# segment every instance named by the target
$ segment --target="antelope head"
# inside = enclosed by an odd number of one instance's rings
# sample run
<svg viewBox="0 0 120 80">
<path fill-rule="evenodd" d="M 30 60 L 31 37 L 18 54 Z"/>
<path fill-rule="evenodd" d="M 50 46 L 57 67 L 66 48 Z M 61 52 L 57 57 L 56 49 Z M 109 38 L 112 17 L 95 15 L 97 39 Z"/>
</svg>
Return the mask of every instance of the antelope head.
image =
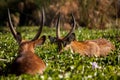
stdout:
<svg viewBox="0 0 120 80">
<path fill-rule="evenodd" d="M 46 38 L 47 37 L 43 36 L 40 38 L 39 37 L 42 31 L 42 27 L 44 26 L 44 11 L 42 11 L 42 23 L 39 28 L 37 33 L 33 39 L 31 40 L 26 40 L 22 39 L 21 33 L 17 32 L 16 31 L 13 26 L 10 15 L 10 12 L 8 8 L 8 12 L 9 24 L 10 26 L 9 27 L 13 36 L 17 42 L 20 48 L 27 50 L 31 51 L 29 50 L 33 51 L 32 50 L 36 45 L 40 45 L 44 43 Z"/>
<path fill-rule="evenodd" d="M 72 18 L 72 27 L 68 34 L 64 37 L 61 37 L 60 34 L 60 13 L 59 13 L 56 26 L 56 37 L 48 36 L 49 39 L 52 45 L 54 43 L 58 45 L 58 52 L 61 52 L 63 48 L 64 48 L 68 47 L 71 42 L 75 40 L 75 33 L 73 33 L 73 32 L 75 28 L 75 23 L 76 25 L 75 20 L 75 19 L 73 15 L 74 14 L 71 14 Z"/>
<path fill-rule="evenodd" d="M 19 50 L 18 53 L 19 53 L 17 57 L 13 63 L 12 68 L 13 72 L 15 72 L 15 74 L 20 74 L 24 73 L 31 74 L 39 73 L 41 74 L 45 68 L 45 64 L 40 58 L 39 59 L 37 55 L 35 55 L 34 50 L 35 46 L 40 45 L 41 45 L 45 42 L 46 38 L 46 36 L 42 36 L 40 39 L 39 37 L 42 31 L 42 29 L 44 25 L 45 19 L 44 20 L 45 16 L 44 13 L 44 9 L 42 9 L 42 23 L 39 28 L 38 31 L 35 36 L 32 40 L 26 40 L 22 39 L 21 34 L 15 30 L 12 23 L 9 8 L 8 10 L 9 26 L 11 32 L 13 36 L 17 42 L 19 46 Z"/>
</svg>

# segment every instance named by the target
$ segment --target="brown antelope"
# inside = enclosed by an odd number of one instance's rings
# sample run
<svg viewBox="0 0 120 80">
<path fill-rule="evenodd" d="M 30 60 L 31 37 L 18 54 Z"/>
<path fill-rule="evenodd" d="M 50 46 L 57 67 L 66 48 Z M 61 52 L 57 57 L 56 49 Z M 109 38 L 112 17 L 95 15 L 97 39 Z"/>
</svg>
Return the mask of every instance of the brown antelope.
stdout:
<svg viewBox="0 0 120 80">
<path fill-rule="evenodd" d="M 11 72 L 18 75 L 23 74 L 29 74 L 33 75 L 37 73 L 40 74 L 42 74 L 46 67 L 46 66 L 43 60 L 38 57 L 34 52 L 34 50 L 35 46 L 40 45 L 41 45 L 45 42 L 46 38 L 46 36 L 42 36 L 40 39 L 39 37 L 42 31 L 42 27 L 44 26 L 44 15 L 45 17 L 44 12 L 44 10 L 42 10 L 42 23 L 40 27 L 39 26 L 39 30 L 33 39 L 28 41 L 29 40 L 23 40 L 20 33 L 19 32 L 15 32 L 17 31 L 13 28 L 13 24 L 12 23 L 9 8 L 8 10 L 9 26 L 9 27 L 11 31 L 13 36 L 17 42 L 19 46 L 18 53 L 18 55 L 13 62 L 11 66 L 12 67 Z"/>
<path fill-rule="evenodd" d="M 109 41 L 105 39 L 88 40 L 84 41 L 76 41 L 75 34 L 74 32 L 73 34 L 74 28 L 75 30 L 75 26 L 76 22 L 75 24 L 75 19 L 73 15 L 72 16 L 72 20 L 73 26 L 70 31 L 65 37 L 61 38 L 60 35 L 60 26 L 59 28 L 60 20 L 60 14 L 57 21 L 56 30 L 56 37 L 54 37 L 48 36 L 50 40 L 51 43 L 56 43 L 58 46 L 58 51 L 60 52 L 64 50 L 62 49 L 66 50 L 70 49 L 72 53 L 75 52 L 75 53 L 79 53 L 81 55 L 94 56 L 96 57 L 109 55 L 107 54 L 111 52 L 111 50 L 114 50 L 115 48 L 113 44 Z"/>
</svg>

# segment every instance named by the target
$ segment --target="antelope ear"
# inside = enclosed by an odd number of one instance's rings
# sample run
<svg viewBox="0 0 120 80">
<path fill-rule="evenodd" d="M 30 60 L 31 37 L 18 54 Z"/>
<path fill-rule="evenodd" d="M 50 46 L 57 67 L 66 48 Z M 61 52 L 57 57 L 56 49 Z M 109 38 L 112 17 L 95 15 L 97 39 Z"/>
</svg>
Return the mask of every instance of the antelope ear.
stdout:
<svg viewBox="0 0 120 80">
<path fill-rule="evenodd" d="M 44 44 L 45 40 L 46 40 L 46 36 L 42 36 L 41 38 L 34 41 L 34 44 L 35 46 Z"/>
<path fill-rule="evenodd" d="M 55 43 L 56 42 L 56 38 L 51 36 L 48 36 L 49 39 L 51 44 Z"/>
<path fill-rule="evenodd" d="M 76 33 L 72 33 L 67 39 L 68 42 L 74 41 L 76 37 L 75 34 Z"/>
<path fill-rule="evenodd" d="M 72 33 L 68 38 L 67 37 L 65 41 L 63 41 L 63 45 L 64 47 L 69 44 L 72 43 L 70 42 L 75 40 L 75 33 Z"/>
</svg>

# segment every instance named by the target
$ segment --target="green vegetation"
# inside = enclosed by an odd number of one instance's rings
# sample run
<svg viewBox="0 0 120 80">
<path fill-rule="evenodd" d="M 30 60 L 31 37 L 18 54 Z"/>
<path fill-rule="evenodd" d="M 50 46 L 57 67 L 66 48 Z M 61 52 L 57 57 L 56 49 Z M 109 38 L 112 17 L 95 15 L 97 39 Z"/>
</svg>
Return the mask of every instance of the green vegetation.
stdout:
<svg viewBox="0 0 120 80">
<path fill-rule="evenodd" d="M 45 62 L 47 66 L 47 67 L 43 75 L 34 75 L 36 76 L 26 75 L 17 76 L 10 74 L 9 74 L 6 76 L 3 74 L 0 76 L 0 80 L 36 80 L 40 79 L 47 80 L 64 80 L 62 79 L 71 80 L 76 80 L 85 79 L 94 80 L 92 79 L 99 80 L 97 79 L 104 80 L 115 80 L 120 78 L 120 42 L 118 42 L 118 38 L 117 37 L 119 33 L 120 35 L 120 30 L 116 29 L 98 30 L 91 30 L 82 28 L 81 30 L 80 28 L 75 31 L 77 39 L 77 40 L 81 41 L 83 40 L 94 39 L 103 37 L 111 41 L 116 46 L 116 50 L 110 53 L 108 56 L 104 57 L 97 58 L 93 57 L 80 56 L 79 54 L 73 54 L 69 51 L 65 51 L 59 55 L 56 50 L 56 45 L 51 45 L 48 39 L 48 37 L 44 45 L 40 46 L 35 49 L 37 55 L 42 58 Z M 8 71 L 9 71 L 9 67 L 12 62 L 13 59 L 17 56 L 17 52 L 18 46 L 16 42 L 11 34 L 8 29 L 9 28 L 3 28 L 5 29 L 1 31 L 6 31 L 4 32 L 0 32 L 0 65 L 0 71 L 2 68 L 3 73 L 5 73 Z M 21 27 L 17 29 L 21 32 L 24 39 L 30 39 L 34 36 L 37 31 L 38 27 Z M 51 35 L 55 36 L 55 28 L 51 29 L 51 28 L 44 27 L 43 31 L 41 35 L 47 35 L 45 36 Z M 97 68 L 93 69 L 91 64 L 94 62 L 96 62 L 99 68 Z M 61 31 L 61 35 L 65 35 L 66 31 Z M 3 60 L 1 60 L 1 59 L 5 59 Z"/>
</svg>

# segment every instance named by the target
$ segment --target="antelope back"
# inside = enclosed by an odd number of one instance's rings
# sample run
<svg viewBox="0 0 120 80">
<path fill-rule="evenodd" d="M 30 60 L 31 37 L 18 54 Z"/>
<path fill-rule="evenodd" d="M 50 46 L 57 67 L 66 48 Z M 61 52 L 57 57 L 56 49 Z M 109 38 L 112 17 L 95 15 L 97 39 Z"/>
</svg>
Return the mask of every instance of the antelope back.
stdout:
<svg viewBox="0 0 120 80">
<path fill-rule="evenodd" d="M 40 39 L 39 37 L 42 31 L 42 27 L 44 26 L 44 8 L 42 11 L 42 22 L 38 30 L 38 31 L 35 36 L 32 40 L 26 40 L 22 39 L 21 34 L 15 30 L 12 23 L 9 8 L 8 10 L 9 26 L 10 29 L 13 36 L 17 42 L 19 46 L 18 53 L 19 53 L 17 57 L 15 59 L 12 64 L 12 67 L 11 72 L 18 75 L 23 74 L 31 74 L 33 75 L 37 73 L 42 74 L 45 69 L 46 66 L 43 60 L 38 57 L 34 52 L 34 50 L 35 46 L 40 45 L 41 45 L 45 42 L 46 38 L 47 37 L 43 35 Z"/>
<path fill-rule="evenodd" d="M 81 55 L 93 56 L 97 57 L 104 56 L 108 55 L 112 50 L 115 50 L 115 46 L 109 41 L 105 39 L 98 39 L 94 40 L 90 40 L 82 41 L 77 41 L 75 40 L 70 43 L 70 44 L 65 46 L 64 49 L 65 50 L 69 50 L 69 48 L 72 52 L 73 54 L 73 52 L 78 53 Z"/>
<path fill-rule="evenodd" d="M 109 41 L 103 38 L 104 39 L 100 39 L 92 40 L 91 41 L 96 43 L 98 45 L 100 49 L 100 56 L 105 56 L 109 54 L 107 53 L 109 53 L 113 50 L 115 50 L 115 46 Z"/>
</svg>

